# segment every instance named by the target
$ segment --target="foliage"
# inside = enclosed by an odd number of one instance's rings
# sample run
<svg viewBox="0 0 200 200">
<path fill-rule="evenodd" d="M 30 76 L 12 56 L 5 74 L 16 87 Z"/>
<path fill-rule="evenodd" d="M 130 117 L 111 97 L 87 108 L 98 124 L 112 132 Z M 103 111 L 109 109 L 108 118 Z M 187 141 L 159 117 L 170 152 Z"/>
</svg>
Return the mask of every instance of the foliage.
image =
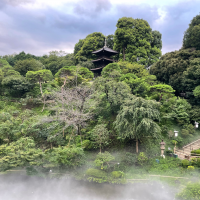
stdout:
<svg viewBox="0 0 200 200">
<path fill-rule="evenodd" d="M 88 69 L 84 67 L 75 66 L 71 66 L 67 67 L 67 66 L 60 69 L 59 70 L 55 75 L 57 81 L 59 85 L 65 87 L 63 86 L 72 87 L 76 85 L 83 84 L 93 79 L 94 76 L 92 72 Z"/>
<path fill-rule="evenodd" d="M 3 79 L 2 84 L 9 92 L 11 96 L 18 97 L 20 97 L 30 90 L 32 87 L 32 86 L 24 77 L 19 75 L 20 76 L 16 76 L 14 75 L 12 76 L 8 76 Z"/>
<path fill-rule="evenodd" d="M 14 70 L 18 71 L 22 76 L 25 76 L 28 71 L 36 71 L 44 69 L 45 67 L 40 61 L 33 59 L 27 59 L 23 60 L 20 60 L 16 61 L 14 68 Z"/>
<path fill-rule="evenodd" d="M 102 153 L 101 152 L 97 154 L 95 161 L 95 165 L 98 166 L 103 170 L 105 170 L 110 167 L 109 162 L 115 159 L 114 156 L 112 156 L 109 152 L 105 151 L 106 152 Z"/>
<path fill-rule="evenodd" d="M 92 135 L 96 143 L 100 149 L 100 154 L 101 152 L 102 147 L 107 146 L 109 143 L 109 132 L 106 127 L 106 124 L 99 124 L 97 125 L 96 125 L 92 131 Z"/>
<path fill-rule="evenodd" d="M 130 87 L 124 82 L 116 82 L 116 81 L 112 79 L 108 79 L 101 77 L 99 77 L 95 79 L 94 84 L 95 93 L 94 94 L 94 99 L 95 99 L 97 103 L 97 107 L 99 112 L 99 115 L 104 115 L 105 117 L 106 112 L 109 116 L 111 112 L 113 114 L 118 112 L 125 99 L 126 98 L 130 95 L 130 91 L 131 91 Z"/>
<path fill-rule="evenodd" d="M 137 154 L 133 154 L 133 153 L 126 152 L 125 156 L 123 158 L 122 162 L 123 162 L 127 165 L 132 165 L 136 163 L 137 161 Z"/>
<path fill-rule="evenodd" d="M 132 94 L 143 97 L 146 97 L 149 91 L 150 85 L 144 80 L 146 79 L 138 78 L 137 77 L 137 76 L 131 73 L 127 73 L 129 74 L 125 74 L 120 77 L 120 81 L 124 81 L 127 85 L 129 85 L 132 90 Z"/>
<path fill-rule="evenodd" d="M 45 68 L 51 71 L 53 75 L 57 73 L 59 69 L 63 68 L 65 66 L 73 66 L 75 64 L 74 59 L 74 54 L 67 54 L 66 52 L 62 51 L 52 51 L 48 53 L 50 54 L 49 55 L 45 55 L 40 58 L 40 62 L 45 66 Z"/>
<path fill-rule="evenodd" d="M 150 167 L 149 172 L 152 173 L 156 173 L 154 172 L 161 173 L 174 170 L 177 169 L 177 171 L 181 171 L 180 170 L 179 166 L 181 165 L 181 160 L 176 158 L 168 157 L 169 156 L 165 157 L 165 159 L 161 157 L 156 157 L 149 159 L 149 163 Z M 159 159 L 159 163 L 156 162 L 156 159 Z"/>
<path fill-rule="evenodd" d="M 170 95 L 174 92 L 175 92 L 171 86 L 163 84 L 156 84 L 158 85 L 151 86 L 150 89 L 153 93 L 155 93 L 158 97 L 159 102 L 161 102 L 162 99 L 165 98 L 163 99 L 169 98 L 173 95 Z"/>
<path fill-rule="evenodd" d="M 188 166 L 187 169 L 189 171 L 194 171 L 195 167 L 194 169 L 194 166 Z"/>
<path fill-rule="evenodd" d="M 108 176 L 107 175 L 106 172 L 101 170 L 89 168 L 86 172 L 86 175 L 90 177 L 104 178 Z"/>
<path fill-rule="evenodd" d="M 191 153 L 193 155 L 200 154 L 200 149 L 196 149 L 198 150 L 192 150 Z"/>
<path fill-rule="evenodd" d="M 95 58 L 95 56 L 91 53 L 94 51 L 103 47 L 104 45 L 105 36 L 101 33 L 99 32 L 95 32 L 93 33 L 88 35 L 85 39 L 81 40 L 75 45 L 74 54 L 76 62 L 77 63 L 81 61 L 85 61 L 90 60 Z"/>
<path fill-rule="evenodd" d="M 117 79 L 120 75 L 121 71 L 119 65 L 116 63 L 111 63 L 109 64 L 105 67 L 103 69 L 101 73 L 102 77 L 105 78 L 111 77 L 114 78 L 116 77 Z"/>
<path fill-rule="evenodd" d="M 200 36 L 200 15 L 195 16 L 193 19 L 192 18 L 190 25 L 189 23 L 189 28 L 185 31 L 183 41 L 183 47 L 186 48 L 192 48 L 190 47 L 200 50 L 200 44 L 198 39 Z"/>
<path fill-rule="evenodd" d="M 172 98 L 167 101 L 164 101 L 161 106 L 161 109 L 162 119 L 166 125 L 166 120 L 171 121 L 178 123 L 182 125 L 186 125 L 189 124 L 190 118 L 191 105 L 187 102 L 187 100 L 179 98 Z"/>
<path fill-rule="evenodd" d="M 147 21 L 146 21 L 142 19 L 134 19 L 130 17 L 123 17 L 118 20 L 116 27 L 118 27 L 117 28 L 115 32 L 114 39 L 114 49 L 118 51 L 123 54 L 123 58 L 124 62 L 126 60 L 130 62 L 137 62 L 142 65 L 149 66 L 158 60 L 161 55 L 161 51 L 160 50 L 157 46 L 161 47 L 160 43 L 161 33 L 160 35 L 158 31 L 152 34 L 152 31 Z"/>
<path fill-rule="evenodd" d="M 184 79 L 185 79 L 183 72 L 186 71 L 193 59 L 196 58 L 200 57 L 200 52 L 199 50 L 185 49 L 180 49 L 182 50 L 166 53 L 165 55 L 161 56 L 160 60 L 153 65 L 151 66 L 150 71 L 151 74 L 156 75 L 157 79 L 161 82 L 172 86 L 172 88 L 176 90 L 177 94 L 183 91 L 185 91 Z"/>
<path fill-rule="evenodd" d="M 200 183 L 196 182 L 198 183 L 188 183 L 186 187 L 179 193 L 176 195 L 177 199 L 184 200 L 195 200 L 200 199 Z"/>
<path fill-rule="evenodd" d="M 111 174 L 113 178 L 120 178 L 124 176 L 124 173 L 120 171 L 112 171 Z"/>
<path fill-rule="evenodd" d="M 68 147 L 60 147 L 56 148 L 53 148 L 53 150 L 48 150 L 46 153 L 46 160 L 47 158 L 49 162 L 57 164 L 60 166 L 65 166 L 69 168 L 75 168 L 84 164 L 85 160 L 85 155 L 83 149 L 78 147 L 66 148 Z"/>
<path fill-rule="evenodd" d="M 138 77 L 139 78 L 143 78 L 149 76 L 149 73 L 147 69 L 145 69 L 143 65 L 137 63 L 133 63 L 133 64 L 129 62 L 125 61 L 122 61 L 118 62 L 119 67 L 120 65 L 121 73 L 123 74 L 132 73 Z"/>
<path fill-rule="evenodd" d="M 146 100 L 140 97 L 134 97 L 131 99 L 127 99 L 122 106 L 116 118 L 115 125 L 116 129 L 118 130 L 119 136 L 120 136 L 124 138 L 128 137 L 129 138 L 134 138 L 137 140 L 142 138 L 146 136 L 151 136 L 155 138 L 159 137 L 161 130 L 160 128 L 154 120 L 159 120 L 160 118 L 160 114 L 158 109 L 159 105 L 157 102 L 150 100 Z"/>
<path fill-rule="evenodd" d="M 138 156 L 138 164 L 142 166 L 148 161 L 148 159 L 145 154 L 144 152 L 140 152 L 140 154 Z"/>
<path fill-rule="evenodd" d="M 40 149 L 36 149 L 34 140 L 28 137 L 21 137 L 20 139 L 15 142 L 13 142 L 9 144 L 1 145 L 0 148 L 0 168 L 1 170 L 5 170 L 16 167 L 20 166 L 33 165 L 42 165 L 43 163 L 42 158 L 44 157 L 44 153 Z"/>
<path fill-rule="evenodd" d="M 187 159 L 183 159 L 185 160 L 182 160 L 182 165 L 185 169 L 186 168 L 189 166 L 189 161 Z"/>
</svg>

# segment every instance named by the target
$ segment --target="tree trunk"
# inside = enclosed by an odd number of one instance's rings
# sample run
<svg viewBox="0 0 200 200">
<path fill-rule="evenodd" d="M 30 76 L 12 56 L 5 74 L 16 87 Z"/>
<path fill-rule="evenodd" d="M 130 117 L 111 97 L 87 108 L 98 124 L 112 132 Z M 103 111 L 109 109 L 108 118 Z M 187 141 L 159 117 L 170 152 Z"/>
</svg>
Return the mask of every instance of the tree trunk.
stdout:
<svg viewBox="0 0 200 200">
<path fill-rule="evenodd" d="M 45 96 L 43 96 L 42 85 L 41 81 L 39 81 L 40 89 L 41 94 L 43 99 L 43 104 L 42 113 L 45 107 Z"/>
<path fill-rule="evenodd" d="M 43 107 L 42 111 L 43 113 L 45 106 L 46 102 L 45 99 L 45 95 L 43 98 Z"/>
<path fill-rule="evenodd" d="M 136 153 L 138 153 L 138 139 L 136 139 Z"/>
<path fill-rule="evenodd" d="M 159 101 L 160 102 L 162 100 L 163 94 L 161 94 Z"/>
<path fill-rule="evenodd" d="M 40 80 L 39 82 L 41 95 L 43 96 L 42 85 Z"/>
<path fill-rule="evenodd" d="M 51 144 L 51 149 L 53 149 L 52 142 Z"/>
<path fill-rule="evenodd" d="M 123 59 L 125 62 L 125 47 L 123 47 Z"/>
<path fill-rule="evenodd" d="M 100 154 L 101 152 L 101 144 L 100 146 Z"/>
</svg>

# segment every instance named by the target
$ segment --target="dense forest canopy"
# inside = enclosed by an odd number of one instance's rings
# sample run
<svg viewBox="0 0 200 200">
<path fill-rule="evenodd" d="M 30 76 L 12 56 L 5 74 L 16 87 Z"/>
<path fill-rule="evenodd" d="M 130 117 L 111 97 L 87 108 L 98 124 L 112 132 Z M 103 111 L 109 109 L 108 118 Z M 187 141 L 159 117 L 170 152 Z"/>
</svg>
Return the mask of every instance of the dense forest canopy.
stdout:
<svg viewBox="0 0 200 200">
<path fill-rule="evenodd" d="M 119 55 L 115 58 L 118 62 L 108 64 L 102 71 L 101 76 L 94 79 L 94 74 L 88 69 L 95 68 L 91 60 L 96 59 L 92 52 L 103 47 L 105 43 L 105 36 L 99 32 L 90 33 L 85 39 L 81 39 L 75 44 L 74 53 L 68 54 L 62 51 L 51 51 L 48 55 L 36 56 L 22 52 L 18 54 L 1 56 L 0 65 L 0 170 L 5 170 L 19 166 L 42 166 L 47 163 L 74 168 L 82 165 L 85 161 L 85 151 L 91 151 L 97 149 L 101 152 L 95 160 L 96 166 L 106 171 L 109 167 L 108 162 L 113 160 L 113 156 L 105 150 L 131 147 L 132 152 L 138 152 L 142 149 L 147 155 L 139 154 L 136 160 L 135 154 L 127 154 L 127 159 L 131 158 L 140 166 L 155 155 L 155 150 L 159 150 L 159 140 L 164 139 L 171 148 L 175 141 L 181 147 L 198 136 L 193 127 L 194 121 L 200 121 L 200 51 L 197 40 L 199 23 L 199 15 L 192 20 L 184 36 L 183 48 L 178 51 L 168 53 L 161 56 L 162 41 L 160 32 L 152 30 L 147 21 L 128 17 L 124 17 L 118 20 L 115 33 L 107 36 L 107 46 L 118 51 Z M 175 138 L 173 134 L 175 127 L 179 130 L 179 137 Z M 95 173 L 97 169 L 90 169 L 91 173 Z"/>
</svg>

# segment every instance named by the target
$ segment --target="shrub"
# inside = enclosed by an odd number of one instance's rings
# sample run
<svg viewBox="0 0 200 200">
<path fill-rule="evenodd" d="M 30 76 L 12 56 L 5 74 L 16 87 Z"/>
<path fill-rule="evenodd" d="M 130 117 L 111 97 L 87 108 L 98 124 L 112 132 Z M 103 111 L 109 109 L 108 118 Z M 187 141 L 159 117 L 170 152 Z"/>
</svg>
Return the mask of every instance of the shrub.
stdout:
<svg viewBox="0 0 200 200">
<path fill-rule="evenodd" d="M 78 147 L 77 148 L 73 147 L 74 148 L 61 147 L 57 147 L 59 148 L 55 148 L 51 151 L 47 152 L 46 158 L 51 162 L 57 164 L 61 166 L 73 167 L 74 168 L 83 164 L 84 164 L 85 160 L 85 155 L 83 149 Z"/>
<path fill-rule="evenodd" d="M 89 140 L 84 140 L 82 143 L 82 148 L 89 150 L 93 148 L 92 142 Z"/>
<path fill-rule="evenodd" d="M 193 171 L 195 169 L 194 166 L 188 166 L 187 169 L 189 171 Z"/>
<path fill-rule="evenodd" d="M 115 159 L 109 152 L 105 151 L 104 153 L 98 153 L 96 158 L 95 161 L 96 166 L 100 166 L 102 168 L 100 169 L 105 169 L 105 170 L 109 167 L 109 163 L 107 163 Z"/>
<path fill-rule="evenodd" d="M 197 158 L 196 163 L 199 168 L 200 166 L 200 158 Z"/>
<path fill-rule="evenodd" d="M 90 177 L 103 178 L 107 177 L 107 176 L 106 172 L 101 170 L 91 168 L 86 171 L 86 175 Z"/>
<path fill-rule="evenodd" d="M 193 165 L 196 165 L 197 163 L 197 159 L 195 158 L 191 158 L 190 162 L 192 166 Z"/>
<path fill-rule="evenodd" d="M 138 164 L 142 166 L 143 164 L 144 166 L 144 162 L 145 164 L 148 160 L 148 159 L 145 154 L 144 152 L 140 152 L 139 156 L 138 157 Z"/>
<path fill-rule="evenodd" d="M 132 165 L 136 163 L 137 161 L 137 155 L 132 153 L 127 152 L 125 155 L 124 159 L 121 161 L 128 165 Z"/>
<path fill-rule="evenodd" d="M 124 176 L 124 173 L 120 171 L 115 171 L 111 172 L 112 177 L 115 178 L 120 178 Z"/>
<path fill-rule="evenodd" d="M 192 150 L 191 153 L 193 155 L 200 154 L 200 149 L 196 149 L 198 150 Z"/>
<path fill-rule="evenodd" d="M 200 199 L 200 183 L 189 183 L 179 194 L 178 193 L 176 197 L 181 200 L 189 200 L 196 199 Z"/>
<path fill-rule="evenodd" d="M 182 166 L 186 168 L 188 165 L 189 167 L 189 161 L 187 159 L 183 159 L 185 160 L 182 160 Z"/>
</svg>

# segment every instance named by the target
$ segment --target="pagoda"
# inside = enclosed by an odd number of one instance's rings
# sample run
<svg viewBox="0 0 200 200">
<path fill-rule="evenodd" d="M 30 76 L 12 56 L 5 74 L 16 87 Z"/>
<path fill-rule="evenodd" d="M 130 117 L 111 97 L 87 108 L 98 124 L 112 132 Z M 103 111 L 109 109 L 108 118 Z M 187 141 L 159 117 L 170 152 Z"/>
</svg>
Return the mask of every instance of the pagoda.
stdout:
<svg viewBox="0 0 200 200">
<path fill-rule="evenodd" d="M 118 52 L 111 49 L 112 48 L 107 47 L 106 42 L 106 38 L 105 40 L 105 46 L 102 48 L 98 50 L 91 52 L 97 56 L 97 59 L 96 60 L 92 60 L 93 64 L 94 62 L 95 68 L 93 69 L 89 69 L 94 73 L 98 73 L 96 74 L 100 75 L 103 68 L 110 63 L 117 62 L 110 57 L 113 56 L 117 54 L 118 54 Z"/>
</svg>

